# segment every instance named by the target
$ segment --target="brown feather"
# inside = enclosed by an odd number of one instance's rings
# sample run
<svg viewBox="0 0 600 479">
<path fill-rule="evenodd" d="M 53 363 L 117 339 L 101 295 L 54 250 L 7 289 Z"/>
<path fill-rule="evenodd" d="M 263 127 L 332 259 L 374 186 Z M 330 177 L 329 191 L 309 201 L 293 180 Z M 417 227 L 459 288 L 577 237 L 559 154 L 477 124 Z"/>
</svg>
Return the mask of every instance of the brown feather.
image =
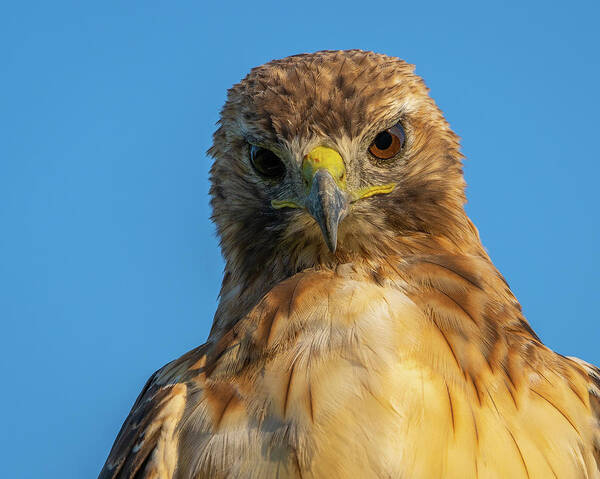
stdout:
<svg viewBox="0 0 600 479">
<path fill-rule="evenodd" d="M 211 203 L 226 265 L 220 301 L 208 342 L 157 371 L 148 382 L 123 425 L 100 477 L 169 479 L 293 477 L 308 478 L 342 477 L 477 478 L 600 478 L 600 371 L 592 365 L 557 354 L 545 347 L 522 314 L 521 307 L 480 243 L 478 232 L 464 212 L 465 195 L 459 142 L 412 67 L 400 59 L 353 50 L 319 52 L 276 60 L 256 68 L 229 91 L 210 153 L 216 159 L 211 170 Z M 271 208 L 271 201 L 305 193 L 300 167 L 303 156 L 318 144 L 337 149 L 346 165 L 348 189 L 396 182 L 393 192 L 355 202 L 339 228 L 337 252 L 330 253 L 314 220 L 304 210 Z M 406 132 L 407 142 L 399 158 L 385 166 L 373 162 L 366 150 L 376 134 L 400 121 Z M 248 142 L 274 150 L 286 166 L 286 177 L 279 181 L 266 181 L 255 173 L 248 159 Z"/>
</svg>

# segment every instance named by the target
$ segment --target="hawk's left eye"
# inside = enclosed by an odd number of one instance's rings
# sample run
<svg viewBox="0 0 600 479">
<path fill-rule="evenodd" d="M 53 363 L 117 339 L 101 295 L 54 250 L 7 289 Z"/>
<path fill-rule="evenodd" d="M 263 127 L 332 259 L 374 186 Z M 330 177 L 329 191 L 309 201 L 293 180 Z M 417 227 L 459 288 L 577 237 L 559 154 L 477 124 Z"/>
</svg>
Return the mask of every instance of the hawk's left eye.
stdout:
<svg viewBox="0 0 600 479">
<path fill-rule="evenodd" d="M 271 179 L 277 179 L 282 177 L 285 173 L 285 166 L 275 153 L 267 149 L 252 145 L 250 149 L 250 161 L 254 169 L 263 177 Z"/>
<path fill-rule="evenodd" d="M 369 147 L 369 152 L 376 158 L 380 160 L 388 160 L 394 157 L 402 148 L 405 142 L 405 133 L 402 124 L 398 123 L 392 127 L 377 134 L 377 135 Z"/>
</svg>

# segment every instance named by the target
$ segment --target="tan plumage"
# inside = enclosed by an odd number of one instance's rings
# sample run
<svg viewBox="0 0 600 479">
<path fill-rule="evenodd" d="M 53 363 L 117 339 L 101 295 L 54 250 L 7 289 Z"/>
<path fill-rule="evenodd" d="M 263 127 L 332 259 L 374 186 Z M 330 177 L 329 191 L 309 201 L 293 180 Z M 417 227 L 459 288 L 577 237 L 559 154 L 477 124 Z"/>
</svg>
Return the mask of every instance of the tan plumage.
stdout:
<svg viewBox="0 0 600 479">
<path fill-rule="evenodd" d="M 396 58 L 360 51 L 337 51 L 295 56 L 256 68 L 230 91 L 212 147 L 212 205 L 226 263 L 220 302 L 207 343 L 163 367 L 151 377 L 123 425 L 100 478 L 236 478 L 281 477 L 316 478 L 356 477 L 425 478 L 598 478 L 600 457 L 600 371 L 584 362 L 559 355 L 544 346 L 523 317 L 520 306 L 483 249 L 476 230 L 464 212 L 464 186 L 458 142 L 411 66 Z M 335 253 L 328 248 L 315 219 L 302 208 L 274 208 L 270 201 L 305 197 L 308 190 L 301 174 L 308 153 L 319 145 L 330 147 L 343 157 L 348 192 L 394 182 L 394 191 L 354 201 L 339 226 Z M 400 121 L 406 132 L 406 144 L 392 162 L 378 163 L 366 151 L 376 134 Z M 285 166 L 285 176 L 276 180 L 260 177 L 248 161 L 250 143 L 275 151 Z"/>
</svg>

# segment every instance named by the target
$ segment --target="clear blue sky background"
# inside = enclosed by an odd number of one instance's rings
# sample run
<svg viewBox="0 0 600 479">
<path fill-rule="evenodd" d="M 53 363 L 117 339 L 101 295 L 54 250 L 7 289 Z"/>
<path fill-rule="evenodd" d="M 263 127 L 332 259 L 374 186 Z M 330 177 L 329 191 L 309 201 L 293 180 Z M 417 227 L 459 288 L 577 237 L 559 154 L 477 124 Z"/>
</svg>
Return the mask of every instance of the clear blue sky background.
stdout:
<svg viewBox="0 0 600 479">
<path fill-rule="evenodd" d="M 119 428 L 147 377 L 156 369 L 205 340 L 214 313 L 223 265 L 209 218 L 206 150 L 227 89 L 253 66 L 291 54 L 322 49 L 363 48 L 402 57 L 415 64 L 455 130 L 463 138 L 470 212 L 494 261 L 509 281 L 534 327 L 549 347 L 599 364 L 599 218 L 598 208 L 600 80 L 598 2 L 401 2 L 226 2 L 210 5 L 199 2 L 71 2 L 5 2 L 0 10 L 0 293 L 2 393 L 2 476 L 9 478 L 92 478 L 99 472 Z"/>
</svg>

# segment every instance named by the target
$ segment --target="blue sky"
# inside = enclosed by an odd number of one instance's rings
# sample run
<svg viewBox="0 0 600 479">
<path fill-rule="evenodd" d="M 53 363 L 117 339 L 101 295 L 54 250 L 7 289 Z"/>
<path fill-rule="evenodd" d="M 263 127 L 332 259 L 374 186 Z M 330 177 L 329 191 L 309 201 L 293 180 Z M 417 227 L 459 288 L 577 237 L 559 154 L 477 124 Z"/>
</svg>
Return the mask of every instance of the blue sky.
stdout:
<svg viewBox="0 0 600 479">
<path fill-rule="evenodd" d="M 209 218 L 207 171 L 211 162 L 205 155 L 227 89 L 255 65 L 295 53 L 325 49 L 363 48 L 401 57 L 416 65 L 452 126 L 463 139 L 470 213 L 492 258 L 512 286 L 534 328 L 551 348 L 600 364 L 598 313 L 600 216 L 598 212 L 600 73 L 598 2 L 289 2 L 227 2 L 218 6 L 192 2 L 53 2 L 5 3 L 0 10 L 0 302 L 3 428 L 3 476 L 25 478 L 92 478 L 99 472 L 120 426 L 147 377 L 165 363 L 205 341 L 215 308 L 223 265 Z"/>
</svg>

